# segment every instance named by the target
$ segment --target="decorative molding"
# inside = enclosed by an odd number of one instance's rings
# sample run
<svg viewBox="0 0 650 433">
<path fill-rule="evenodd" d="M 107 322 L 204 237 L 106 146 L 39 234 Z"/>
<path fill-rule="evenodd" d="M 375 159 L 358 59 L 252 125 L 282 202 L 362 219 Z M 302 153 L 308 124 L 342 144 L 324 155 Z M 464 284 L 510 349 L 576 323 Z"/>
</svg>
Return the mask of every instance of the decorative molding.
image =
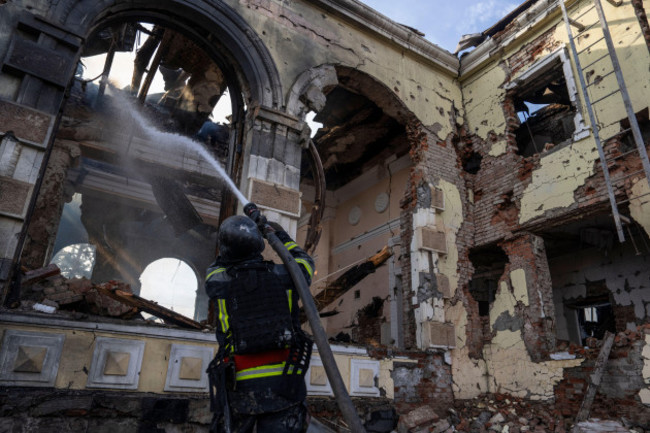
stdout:
<svg viewBox="0 0 650 433">
<path fill-rule="evenodd" d="M 368 356 L 368 351 L 364 348 L 351 346 L 335 345 L 330 345 L 331 350 L 334 354 L 349 355 L 355 355 Z M 314 343 L 313 348 L 313 353 L 318 353 L 318 348 Z"/>
<path fill-rule="evenodd" d="M 336 246 L 332 250 L 332 255 L 337 255 L 351 248 L 353 248 L 373 238 L 392 231 L 399 231 L 400 227 L 400 219 L 398 218 L 376 227 L 375 228 Z"/>
<path fill-rule="evenodd" d="M 41 326 L 49 328 L 56 328 L 62 330 L 99 331 L 138 337 L 158 338 L 167 340 L 171 339 L 192 342 L 213 343 L 217 345 L 214 333 L 210 333 L 199 331 L 194 331 L 175 329 L 153 325 L 148 326 L 142 325 L 125 325 L 110 323 L 88 322 L 75 321 L 57 318 L 49 317 L 36 313 L 28 314 L 16 314 L 4 311 L 0 315 L 0 323 L 4 323 L 19 324 L 33 326 Z"/>
<path fill-rule="evenodd" d="M 463 57 L 460 62 L 460 79 L 462 80 L 465 76 L 469 76 L 476 72 L 487 62 L 500 60 L 499 53 L 506 50 L 509 45 L 519 38 L 522 34 L 530 32 L 530 28 L 535 26 L 549 18 L 553 17 L 560 14 L 559 5 L 556 0 L 541 0 L 518 16 L 513 21 L 517 22 L 519 30 L 504 40 L 497 44 L 493 38 L 488 39 L 479 45 L 472 51 Z M 571 0 L 567 2 L 567 7 L 571 7 L 577 0 Z"/>
<path fill-rule="evenodd" d="M 380 396 L 380 392 L 377 385 L 378 381 L 380 364 L 379 361 L 373 360 L 367 360 L 351 359 L 350 396 Z"/>
<path fill-rule="evenodd" d="M 350 210 L 348 216 L 348 221 L 350 225 L 355 226 L 359 224 L 362 214 L 361 208 L 358 206 L 353 206 Z"/>
<path fill-rule="evenodd" d="M 388 209 L 390 203 L 389 196 L 387 193 L 383 192 L 379 194 L 378 194 L 375 199 L 374 205 L 376 212 L 381 213 L 382 213 Z"/>
<path fill-rule="evenodd" d="M 206 370 L 214 355 L 214 348 L 188 345 L 172 344 L 170 352 L 167 374 L 164 391 L 175 392 L 208 392 L 208 378 Z"/>
<path fill-rule="evenodd" d="M 61 334 L 29 332 L 9 329 L 5 331 L 0 353 L 0 385 L 11 386 L 54 387 L 57 375 L 61 356 L 66 335 Z"/>
</svg>

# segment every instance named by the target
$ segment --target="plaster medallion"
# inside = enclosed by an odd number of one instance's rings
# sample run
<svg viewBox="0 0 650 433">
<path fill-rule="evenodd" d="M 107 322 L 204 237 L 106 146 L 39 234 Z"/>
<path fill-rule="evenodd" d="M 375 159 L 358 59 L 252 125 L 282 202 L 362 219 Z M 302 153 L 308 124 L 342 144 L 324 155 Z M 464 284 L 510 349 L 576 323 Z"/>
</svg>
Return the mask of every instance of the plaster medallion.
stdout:
<svg viewBox="0 0 650 433">
<path fill-rule="evenodd" d="M 354 206 L 350 211 L 348 216 L 348 220 L 350 224 L 354 226 L 358 224 L 360 222 L 361 214 L 361 210 L 359 206 Z"/>
<path fill-rule="evenodd" d="M 382 213 L 388 208 L 389 202 L 389 197 L 387 193 L 383 192 L 379 194 L 378 194 L 375 201 L 375 209 L 378 213 Z"/>
</svg>

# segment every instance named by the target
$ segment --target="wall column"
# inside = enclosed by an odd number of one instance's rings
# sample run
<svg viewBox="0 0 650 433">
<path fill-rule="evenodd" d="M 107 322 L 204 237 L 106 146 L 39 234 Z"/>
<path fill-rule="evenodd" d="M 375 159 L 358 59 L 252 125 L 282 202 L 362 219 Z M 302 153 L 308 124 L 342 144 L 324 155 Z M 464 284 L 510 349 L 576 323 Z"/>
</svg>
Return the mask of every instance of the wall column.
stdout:
<svg viewBox="0 0 650 433">
<path fill-rule="evenodd" d="M 500 245 L 508 256 L 509 263 L 506 267 L 504 278 L 508 276 L 512 285 L 513 294 L 519 306 L 518 310 L 523 321 L 522 332 L 526 347 L 533 361 L 539 361 L 547 358 L 549 354 L 555 349 L 555 316 L 552 283 L 543 238 L 530 233 L 523 233 L 511 239 L 503 241 Z"/>
<path fill-rule="evenodd" d="M 240 185 L 241 191 L 262 210 L 269 220 L 279 222 L 294 239 L 301 208 L 300 183 L 301 145 L 308 142 L 308 129 L 304 129 L 305 123 L 294 117 L 273 109 L 258 106 L 252 111 L 252 132 L 248 133 L 246 150 L 244 154 L 244 163 Z"/>
</svg>

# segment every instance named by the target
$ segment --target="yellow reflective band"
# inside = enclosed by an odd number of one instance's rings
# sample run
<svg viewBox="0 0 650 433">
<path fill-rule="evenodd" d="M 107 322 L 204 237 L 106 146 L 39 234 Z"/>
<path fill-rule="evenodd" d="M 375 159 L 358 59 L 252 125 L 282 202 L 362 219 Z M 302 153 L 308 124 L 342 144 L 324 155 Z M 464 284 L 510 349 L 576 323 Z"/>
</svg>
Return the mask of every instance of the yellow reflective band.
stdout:
<svg viewBox="0 0 650 433">
<path fill-rule="evenodd" d="M 311 267 L 306 260 L 298 258 L 294 260 L 300 264 L 302 264 L 307 271 L 311 278 L 313 276 L 313 272 Z"/>
<path fill-rule="evenodd" d="M 224 333 L 226 333 L 229 328 L 229 320 L 228 313 L 226 307 L 226 303 L 225 299 L 217 299 L 219 314 L 218 318 L 221 324 L 223 334 Z"/>
<path fill-rule="evenodd" d="M 245 380 L 266 377 L 277 376 L 282 375 L 286 363 L 285 362 L 277 364 L 271 364 L 242 370 L 236 373 L 236 380 Z"/>
<path fill-rule="evenodd" d="M 291 314 L 292 310 L 292 290 L 286 290 L 287 294 L 289 306 L 289 310 Z"/>
<path fill-rule="evenodd" d="M 220 273 L 226 270 L 226 268 L 222 267 L 220 267 L 208 274 L 206 278 L 206 281 L 212 276 L 218 273 Z"/>
<path fill-rule="evenodd" d="M 298 246 L 295 242 L 291 241 L 284 244 L 284 245 L 289 251 Z"/>
</svg>

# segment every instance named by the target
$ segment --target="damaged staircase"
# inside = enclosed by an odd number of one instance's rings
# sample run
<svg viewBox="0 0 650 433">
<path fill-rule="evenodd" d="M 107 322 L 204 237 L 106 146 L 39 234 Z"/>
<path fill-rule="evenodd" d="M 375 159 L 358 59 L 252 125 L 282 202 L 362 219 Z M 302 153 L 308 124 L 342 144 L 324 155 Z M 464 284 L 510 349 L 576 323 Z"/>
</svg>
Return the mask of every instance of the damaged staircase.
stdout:
<svg viewBox="0 0 650 433">
<path fill-rule="evenodd" d="M 625 237 L 622 224 L 630 222 L 628 218 L 620 214 L 619 207 L 629 202 L 629 198 L 618 201 L 613 186 L 629 178 L 645 173 L 646 180 L 650 187 L 650 164 L 641 131 L 631 103 L 616 51 L 602 5 L 600 0 L 592 0 L 592 5 L 586 9 L 581 11 L 579 15 L 570 17 L 564 0 L 559 0 L 566 27 L 569 41 L 578 74 L 583 97 L 590 121 L 590 125 L 596 144 L 611 206 L 619 241 L 624 243 Z M 629 128 L 604 138 L 600 137 L 600 130 L 604 125 L 596 118 L 597 107 L 612 103 L 614 97 L 622 98 L 629 124 Z M 608 158 L 603 148 L 603 143 L 607 143 L 611 139 L 631 132 L 636 148 Z M 616 160 L 637 153 L 642 163 L 642 169 L 620 176 L 613 176 L 610 169 L 615 166 Z M 604 95 L 597 95 L 592 101 L 593 90 L 602 80 L 611 75 L 615 76 L 617 84 L 612 91 Z M 608 59 L 612 67 L 606 66 L 607 71 L 598 78 L 588 83 L 589 77 L 589 68 Z M 592 48 L 602 41 L 606 42 L 607 48 L 606 52 L 582 66 L 581 55 L 583 59 L 592 52 Z M 576 40 L 599 27 L 602 33 L 578 51 Z M 583 23 L 590 15 L 595 8 L 598 17 L 595 22 Z M 612 6 L 617 7 L 623 4 L 622 0 L 607 0 Z M 633 198 L 637 199 L 650 195 L 647 193 Z M 572 27 L 576 27 L 577 31 L 574 37 Z M 628 233 L 632 236 L 628 225 Z"/>
</svg>

